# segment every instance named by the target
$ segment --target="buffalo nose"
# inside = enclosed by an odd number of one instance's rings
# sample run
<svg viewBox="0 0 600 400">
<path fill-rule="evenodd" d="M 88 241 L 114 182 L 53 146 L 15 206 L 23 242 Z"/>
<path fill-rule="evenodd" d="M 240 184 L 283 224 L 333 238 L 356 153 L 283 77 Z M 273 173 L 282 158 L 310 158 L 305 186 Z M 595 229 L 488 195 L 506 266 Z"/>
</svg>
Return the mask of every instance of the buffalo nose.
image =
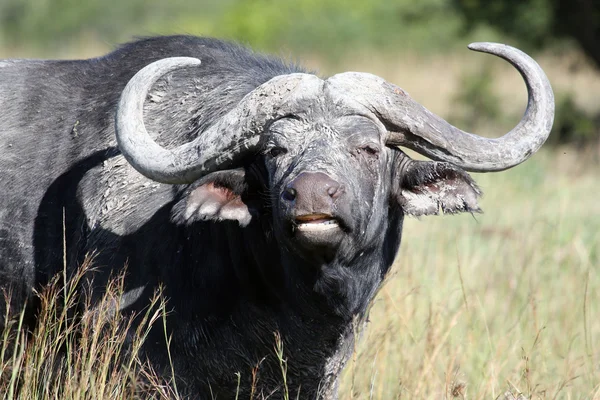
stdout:
<svg viewBox="0 0 600 400">
<path fill-rule="evenodd" d="M 290 201 L 294 201 L 296 198 L 297 194 L 296 190 L 292 187 L 286 187 L 282 194 L 282 198 L 285 200 Z"/>
<path fill-rule="evenodd" d="M 282 193 L 282 199 L 289 202 L 293 201 L 305 203 L 304 206 L 311 206 L 316 209 L 326 200 L 329 205 L 329 200 L 337 198 L 343 191 L 341 185 L 336 181 L 324 173 L 320 172 L 303 172 L 290 182 L 285 188 Z"/>
</svg>

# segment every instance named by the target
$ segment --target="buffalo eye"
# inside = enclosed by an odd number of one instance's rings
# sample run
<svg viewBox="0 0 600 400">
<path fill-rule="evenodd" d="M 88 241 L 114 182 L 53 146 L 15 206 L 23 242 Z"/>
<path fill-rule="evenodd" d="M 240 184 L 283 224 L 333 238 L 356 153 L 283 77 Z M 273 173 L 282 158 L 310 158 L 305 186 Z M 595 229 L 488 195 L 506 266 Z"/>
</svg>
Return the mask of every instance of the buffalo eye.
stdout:
<svg viewBox="0 0 600 400">
<path fill-rule="evenodd" d="M 279 147 L 272 147 L 268 152 L 269 155 L 274 158 L 284 154 L 288 152 L 287 151 L 285 148 Z"/>
<path fill-rule="evenodd" d="M 359 153 L 363 152 L 370 156 L 376 156 L 379 154 L 380 150 L 376 146 L 368 144 L 368 145 L 361 146 L 357 151 Z"/>
</svg>

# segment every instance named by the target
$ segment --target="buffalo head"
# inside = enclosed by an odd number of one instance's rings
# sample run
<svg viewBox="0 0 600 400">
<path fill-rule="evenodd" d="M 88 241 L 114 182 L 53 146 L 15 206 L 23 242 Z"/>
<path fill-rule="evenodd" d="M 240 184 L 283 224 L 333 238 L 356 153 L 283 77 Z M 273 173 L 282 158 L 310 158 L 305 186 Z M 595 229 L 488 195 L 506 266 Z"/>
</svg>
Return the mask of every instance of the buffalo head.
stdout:
<svg viewBox="0 0 600 400">
<path fill-rule="evenodd" d="M 497 55 L 509 61 L 522 74 L 528 89 L 528 107 L 521 121 L 512 131 L 497 139 L 488 139 L 461 131 L 415 102 L 400 88 L 374 75 L 352 72 L 339 74 L 324 80 L 310 74 L 299 73 L 277 76 L 249 93 L 233 108 L 190 142 L 171 149 L 163 148 L 153 140 L 144 127 L 142 112 L 145 99 L 154 82 L 173 69 L 200 65 L 200 60 L 189 58 L 171 58 L 158 61 L 144 68 L 132 78 L 122 94 L 116 119 L 117 140 L 123 156 L 143 175 L 158 182 L 189 185 L 184 203 L 178 210 L 178 217 L 187 220 L 235 220 L 246 226 L 256 214 L 267 208 L 275 238 L 287 248 L 303 257 L 332 257 L 343 247 L 347 256 L 367 247 L 385 230 L 393 217 L 388 210 L 415 215 L 437 214 L 441 208 L 445 212 L 478 211 L 477 198 L 481 193 L 466 171 L 499 171 L 518 165 L 539 149 L 550 132 L 554 110 L 553 94 L 547 78 L 535 61 L 517 49 L 501 44 L 480 43 L 471 45 L 471 49 Z M 411 160 L 399 147 L 407 147 L 437 161 L 428 162 Z M 258 193 L 259 205 L 244 194 L 253 190 Z"/>
</svg>

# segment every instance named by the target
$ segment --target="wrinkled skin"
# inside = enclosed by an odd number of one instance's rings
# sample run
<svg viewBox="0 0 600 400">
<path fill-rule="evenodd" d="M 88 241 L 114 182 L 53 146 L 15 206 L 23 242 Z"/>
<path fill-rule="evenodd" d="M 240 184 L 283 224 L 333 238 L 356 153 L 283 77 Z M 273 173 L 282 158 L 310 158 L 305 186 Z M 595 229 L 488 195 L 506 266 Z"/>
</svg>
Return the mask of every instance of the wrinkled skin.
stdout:
<svg viewBox="0 0 600 400">
<path fill-rule="evenodd" d="M 295 116 L 300 119 L 282 119 L 271 125 L 266 152 L 266 168 L 268 172 L 271 192 L 274 202 L 274 224 L 277 230 L 284 234 L 292 247 L 299 247 L 294 241 L 305 242 L 308 252 L 312 254 L 311 245 L 318 247 L 323 242 L 332 254 L 339 246 L 342 253 L 368 245 L 363 240 L 374 236 L 374 232 L 382 228 L 381 221 L 373 218 L 374 211 L 386 206 L 385 190 L 391 180 L 386 171 L 391 171 L 390 154 L 386 153 L 381 133 L 375 123 L 364 117 L 328 115 L 325 119 L 322 112 L 319 118 L 308 116 Z M 285 201 L 282 195 L 283 189 L 303 172 L 321 172 L 341 185 L 340 194 L 334 199 L 327 198 L 323 204 L 312 205 Z M 340 229 L 333 229 L 323 234 L 315 234 L 318 238 L 310 238 L 311 234 L 303 235 L 301 231 L 293 232 L 294 218 L 300 214 L 319 213 L 331 214 L 339 220 Z"/>
<path fill-rule="evenodd" d="M 0 274 L 3 288 L 13 289 L 13 304 L 28 305 L 26 312 L 31 327 L 35 326 L 36 299 L 31 293 L 62 268 L 64 237 L 69 271 L 73 271 L 89 253 L 96 253 L 95 295 L 100 295 L 108 277 L 127 268 L 123 313 L 143 312 L 155 288 L 163 286 L 169 309 L 166 332 L 172 337 L 171 354 L 179 389 L 195 398 L 234 398 L 240 373 L 239 398 L 250 398 L 253 368 L 259 364 L 255 394 L 283 398 L 281 371 L 274 353 L 274 332 L 280 332 L 288 368 L 287 380 L 291 398 L 335 398 L 338 377 L 354 346 L 355 332 L 362 327 L 368 308 L 399 250 L 403 216 L 478 211 L 477 197 L 481 194 L 467 173 L 447 163 L 413 161 L 399 150 L 384 145 L 385 128 L 378 121 L 352 113 L 342 104 L 323 98 L 308 100 L 302 112 L 277 120 L 265 128 L 262 152 L 250 155 L 241 166 L 212 173 L 186 186 L 154 183 L 137 173 L 116 149 L 113 118 L 119 95 L 134 72 L 156 59 L 180 55 L 202 58 L 202 69 L 178 71 L 156 83 L 144 106 L 146 126 L 164 146 L 189 141 L 238 102 L 244 95 L 273 77 L 303 70 L 220 41 L 188 37 L 164 37 L 132 43 L 104 57 L 95 60 L 0 63 L 0 150 L 0 185 L 4 190 L 0 197 Z M 151 332 L 143 351 L 157 371 L 169 378 L 171 372 L 161 325 Z"/>
</svg>

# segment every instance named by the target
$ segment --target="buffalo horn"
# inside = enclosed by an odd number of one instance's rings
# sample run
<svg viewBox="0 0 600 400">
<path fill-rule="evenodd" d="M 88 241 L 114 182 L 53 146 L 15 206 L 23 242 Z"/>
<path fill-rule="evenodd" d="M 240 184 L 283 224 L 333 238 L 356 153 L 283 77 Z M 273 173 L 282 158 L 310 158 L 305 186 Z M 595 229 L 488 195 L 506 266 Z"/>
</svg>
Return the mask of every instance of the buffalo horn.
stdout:
<svg viewBox="0 0 600 400">
<path fill-rule="evenodd" d="M 118 146 L 126 159 L 138 172 L 155 181 L 173 184 L 190 183 L 211 172 L 236 165 L 247 154 L 258 149 L 262 133 L 269 122 L 290 113 L 296 103 L 295 96 L 315 96 L 322 86 L 322 81 L 315 76 L 300 73 L 278 76 L 260 86 L 245 96 L 236 107 L 219 119 L 192 141 L 171 149 L 164 148 L 154 141 L 145 129 L 143 118 L 143 105 L 149 90 L 156 81 L 167 73 L 180 68 L 193 67 L 200 65 L 200 60 L 186 57 L 175 57 L 159 60 L 143 68 L 129 81 L 121 95 L 116 114 L 116 134 Z"/>
<path fill-rule="evenodd" d="M 551 130 L 554 116 L 554 98 L 551 86 L 541 67 L 531 58 L 520 50 L 503 44 L 489 43 L 474 43 L 468 46 L 472 50 L 493 54 L 510 62 L 522 75 L 528 90 L 528 104 L 524 115 L 515 128 L 500 138 L 486 138 L 462 131 L 428 110 L 413 100 L 400 88 L 374 75 L 350 72 L 336 75 L 328 80 L 328 84 L 334 86 L 360 107 L 365 107 L 383 123 L 388 132 L 386 143 L 391 146 L 404 146 L 435 160 L 450 162 L 468 171 L 481 172 L 501 171 L 519 164 L 535 153 L 546 140 Z"/>
</svg>

